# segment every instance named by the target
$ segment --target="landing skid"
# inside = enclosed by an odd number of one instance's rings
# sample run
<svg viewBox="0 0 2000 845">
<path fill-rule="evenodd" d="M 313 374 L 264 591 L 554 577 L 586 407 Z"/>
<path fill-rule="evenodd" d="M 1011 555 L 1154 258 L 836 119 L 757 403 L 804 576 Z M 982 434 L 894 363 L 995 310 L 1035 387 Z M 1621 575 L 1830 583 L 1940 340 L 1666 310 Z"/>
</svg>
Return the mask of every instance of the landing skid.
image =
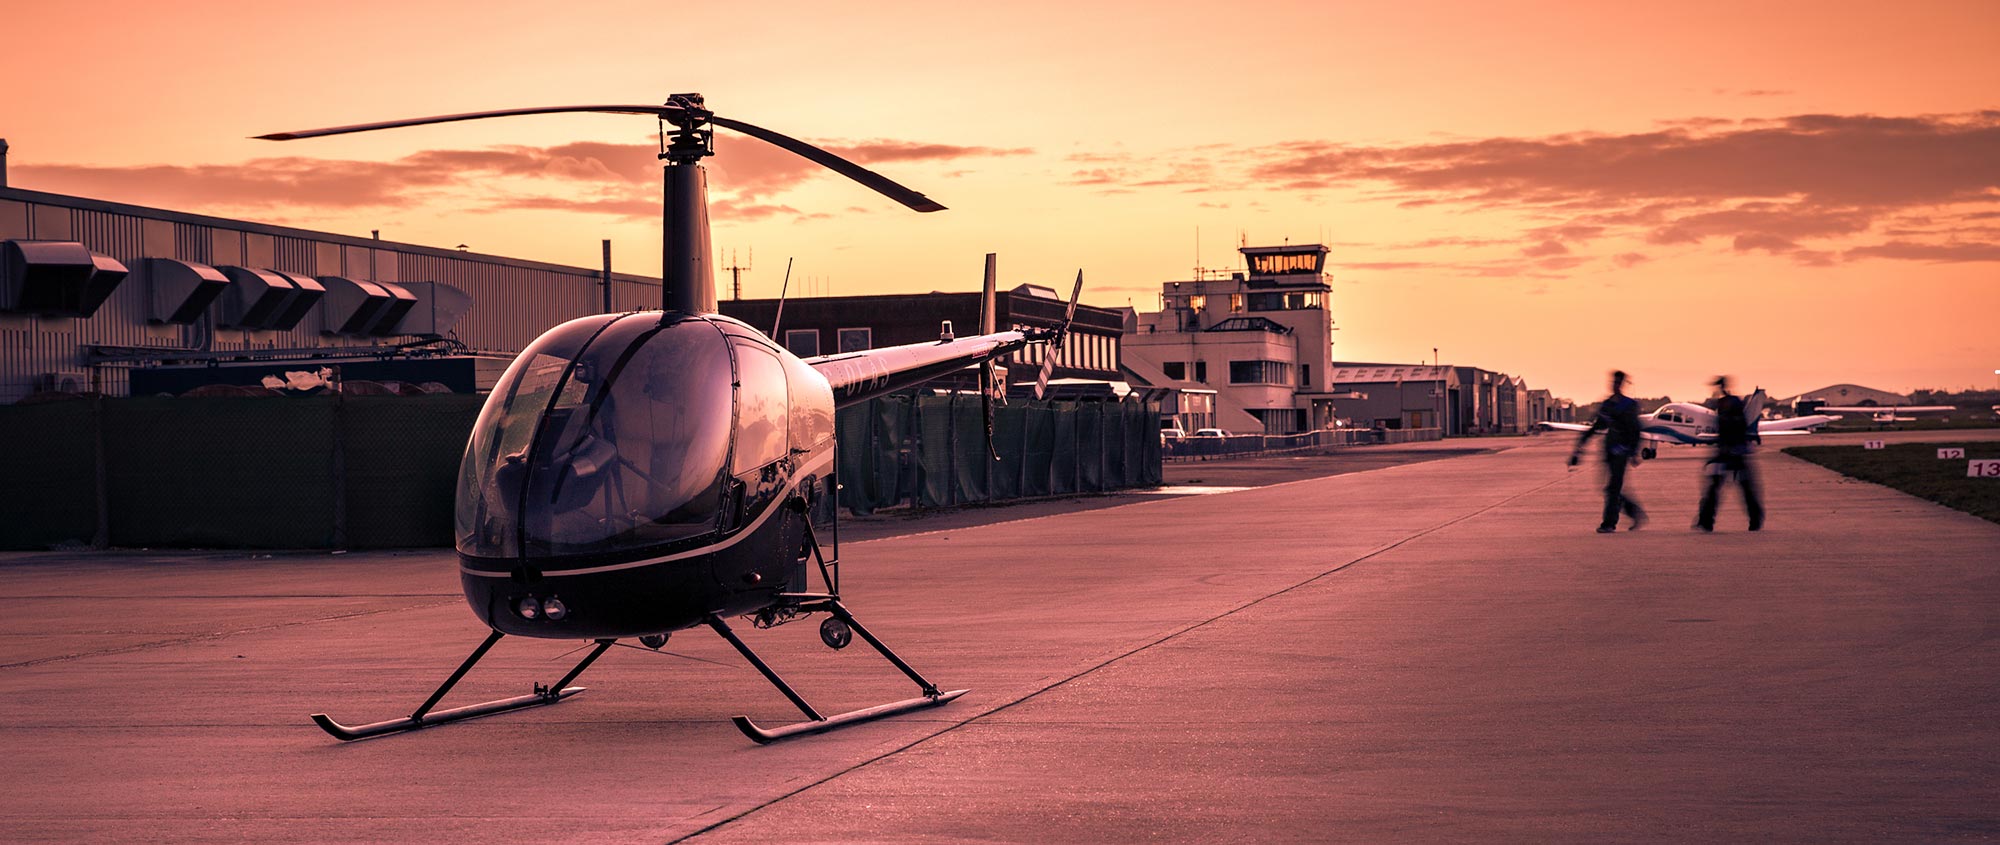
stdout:
<svg viewBox="0 0 2000 845">
<path fill-rule="evenodd" d="M 428 699 L 408 717 L 355 726 L 342 725 L 325 714 L 312 714 L 312 720 L 336 739 L 351 741 L 436 726 L 441 724 L 556 703 L 586 689 L 567 685 L 574 680 L 616 641 L 608 639 L 597 640 L 595 648 L 553 686 L 545 687 L 537 683 L 529 694 L 434 712 L 433 708 L 448 692 L 491 648 L 504 635 L 495 629 Z"/>
<path fill-rule="evenodd" d="M 746 716 L 734 716 L 732 722 L 748 737 L 761 745 L 789 737 L 827 732 L 842 727 L 945 704 L 969 692 L 964 689 L 942 692 L 904 661 L 857 621 L 838 600 L 828 595 L 800 604 L 801 611 L 828 611 L 845 624 L 918 685 L 921 696 L 829 716 L 823 715 L 802 698 L 786 681 L 773 670 L 718 617 L 711 614 L 706 623 L 728 642 L 807 717 L 806 721 L 769 729 L 760 727 Z"/>
</svg>

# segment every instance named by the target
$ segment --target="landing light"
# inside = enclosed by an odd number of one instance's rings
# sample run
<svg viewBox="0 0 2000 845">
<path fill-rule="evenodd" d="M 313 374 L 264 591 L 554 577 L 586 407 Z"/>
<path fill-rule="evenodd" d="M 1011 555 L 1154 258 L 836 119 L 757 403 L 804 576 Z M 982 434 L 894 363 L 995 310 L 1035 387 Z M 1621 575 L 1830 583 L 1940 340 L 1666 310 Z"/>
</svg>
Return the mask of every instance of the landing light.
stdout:
<svg viewBox="0 0 2000 845">
<path fill-rule="evenodd" d="M 542 609 L 546 618 L 552 621 L 562 620 L 567 614 L 567 606 L 558 598 L 552 597 L 542 602 Z"/>
<path fill-rule="evenodd" d="M 539 617 L 542 612 L 542 605 L 535 597 L 525 597 L 518 600 L 515 607 L 516 611 L 522 618 L 531 620 Z"/>
</svg>

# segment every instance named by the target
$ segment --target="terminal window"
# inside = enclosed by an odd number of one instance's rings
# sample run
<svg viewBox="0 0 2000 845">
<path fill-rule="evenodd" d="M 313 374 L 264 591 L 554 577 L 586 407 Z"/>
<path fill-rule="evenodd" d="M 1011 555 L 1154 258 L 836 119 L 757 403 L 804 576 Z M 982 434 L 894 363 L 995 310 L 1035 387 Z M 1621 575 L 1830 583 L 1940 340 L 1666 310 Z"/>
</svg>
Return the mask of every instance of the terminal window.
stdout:
<svg viewBox="0 0 2000 845">
<path fill-rule="evenodd" d="M 838 350 L 843 353 L 861 351 L 872 348 L 872 328 L 842 328 L 838 330 Z"/>
<path fill-rule="evenodd" d="M 1168 379 L 1177 380 L 1185 380 L 1187 371 L 1186 362 L 1174 361 L 1176 362 L 1165 362 L 1162 366 L 1163 373 Z"/>
<path fill-rule="evenodd" d="M 1283 362 L 1263 360 L 1230 361 L 1230 384 L 1261 384 L 1288 385 L 1291 366 Z"/>
<path fill-rule="evenodd" d="M 1304 310 L 1323 308 L 1323 293 L 1318 291 L 1291 291 L 1289 292 L 1258 292 L 1249 294 L 1249 310 L 1254 311 Z"/>
</svg>

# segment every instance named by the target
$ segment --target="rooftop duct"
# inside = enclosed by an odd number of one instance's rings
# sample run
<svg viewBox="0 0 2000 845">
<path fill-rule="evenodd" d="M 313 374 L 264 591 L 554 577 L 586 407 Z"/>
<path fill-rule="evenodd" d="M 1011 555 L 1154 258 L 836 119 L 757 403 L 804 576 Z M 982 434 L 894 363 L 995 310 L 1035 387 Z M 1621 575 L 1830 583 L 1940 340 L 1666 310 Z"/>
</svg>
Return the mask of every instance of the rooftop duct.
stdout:
<svg viewBox="0 0 2000 845">
<path fill-rule="evenodd" d="M 376 283 L 390 298 L 389 303 L 384 307 L 382 315 L 369 329 L 369 333 L 378 336 L 398 334 L 397 327 L 412 310 L 417 300 L 416 296 L 408 289 L 398 284 L 383 282 Z"/>
<path fill-rule="evenodd" d="M 155 321 L 172 324 L 192 324 L 230 284 L 229 278 L 216 268 L 203 264 L 163 258 L 145 258 L 140 265 L 149 290 L 151 305 L 150 318 Z"/>
<path fill-rule="evenodd" d="M 248 330 L 270 330 L 286 308 L 299 293 L 298 287 L 285 276 L 274 271 L 253 269 L 239 266 L 223 266 L 218 268 L 231 282 L 221 300 L 221 325 Z"/>
<path fill-rule="evenodd" d="M 336 276 L 320 276 L 317 280 L 325 286 L 325 330 L 331 333 L 349 335 L 371 335 L 394 305 L 397 298 L 380 285 L 372 282 Z"/>
<path fill-rule="evenodd" d="M 91 251 L 78 242 L 7 240 L 0 244 L 0 310 L 70 317 L 89 317 L 100 307 L 127 275 L 127 268 L 117 260 Z"/>
<path fill-rule="evenodd" d="M 446 283 L 418 282 L 401 285 L 415 296 L 415 305 L 397 325 L 390 327 L 386 334 L 441 336 L 449 332 L 472 306 L 473 298 L 462 290 Z"/>
<path fill-rule="evenodd" d="M 281 271 L 268 271 L 292 283 L 296 291 L 269 325 L 270 330 L 287 331 L 295 328 L 312 309 L 322 301 L 326 294 L 326 288 L 313 278 L 309 276 Z"/>
</svg>

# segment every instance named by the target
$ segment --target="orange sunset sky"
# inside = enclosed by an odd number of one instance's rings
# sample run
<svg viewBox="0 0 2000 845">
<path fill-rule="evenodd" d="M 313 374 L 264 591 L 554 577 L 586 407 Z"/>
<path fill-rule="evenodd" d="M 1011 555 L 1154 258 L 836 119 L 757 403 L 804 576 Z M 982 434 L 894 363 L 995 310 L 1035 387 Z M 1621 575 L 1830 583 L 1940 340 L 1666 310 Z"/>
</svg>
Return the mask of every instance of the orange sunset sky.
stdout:
<svg viewBox="0 0 2000 845">
<path fill-rule="evenodd" d="M 1235 267 L 1234 246 L 1322 240 L 1331 248 L 1338 359 L 1413 362 L 1430 356 L 1519 374 L 1562 395 L 1594 400 L 1610 367 L 1632 371 L 1637 394 L 1699 398 L 1717 371 L 1783 395 L 1846 380 L 1888 389 L 1995 387 L 2000 343 L 2000 3 L 855 3 L 112 3 L 24 0 L 1 11 L 0 136 L 10 140 L 12 186 L 441 246 L 592 267 L 610 237 L 622 271 L 658 272 L 658 180 L 651 121 L 625 116 L 540 116 L 278 144 L 247 139 L 265 132 L 471 110 L 571 103 L 656 103 L 672 92 L 702 91 L 716 112 L 819 143 L 934 197 L 952 210 L 922 216 L 768 147 L 721 133 L 710 182 L 717 247 L 755 256 L 745 295 L 776 296 L 786 257 L 796 258 L 795 287 L 839 294 L 977 289 L 982 253 L 999 252 L 1002 283 L 1061 283 L 1083 267 L 1087 303 L 1156 309 L 1160 282 L 1188 278 L 1194 266 Z"/>
</svg>

